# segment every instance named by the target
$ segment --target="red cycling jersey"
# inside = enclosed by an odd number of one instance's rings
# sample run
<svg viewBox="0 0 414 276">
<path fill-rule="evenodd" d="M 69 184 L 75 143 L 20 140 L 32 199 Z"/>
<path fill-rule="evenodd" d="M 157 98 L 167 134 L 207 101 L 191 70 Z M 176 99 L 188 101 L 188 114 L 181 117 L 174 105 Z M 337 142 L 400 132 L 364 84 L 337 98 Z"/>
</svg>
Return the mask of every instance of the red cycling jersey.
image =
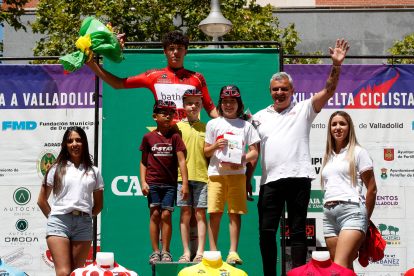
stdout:
<svg viewBox="0 0 414 276">
<path fill-rule="evenodd" d="M 183 106 L 182 96 L 187 89 L 196 89 L 202 92 L 203 96 L 203 104 L 206 111 L 212 110 L 215 106 L 210 97 L 205 80 L 202 74 L 187 70 L 183 68 L 175 72 L 169 67 L 161 69 L 151 69 L 139 75 L 130 77 L 123 79 L 123 84 L 124 88 L 147 88 L 151 90 L 154 96 L 155 100 L 168 100 L 176 102 L 177 110 L 174 117 L 174 123 L 179 121 L 186 116 Z"/>
</svg>

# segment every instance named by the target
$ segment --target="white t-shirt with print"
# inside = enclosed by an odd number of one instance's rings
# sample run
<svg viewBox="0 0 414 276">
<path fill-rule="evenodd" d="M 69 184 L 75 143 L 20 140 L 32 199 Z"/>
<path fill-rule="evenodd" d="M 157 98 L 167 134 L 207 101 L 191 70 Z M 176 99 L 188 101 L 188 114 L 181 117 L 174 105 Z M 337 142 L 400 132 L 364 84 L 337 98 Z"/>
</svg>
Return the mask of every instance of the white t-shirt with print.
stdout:
<svg viewBox="0 0 414 276">
<path fill-rule="evenodd" d="M 362 173 L 373 168 L 373 159 L 367 151 L 356 145 L 354 154 L 355 158 L 357 177 L 357 182 L 355 186 L 351 185 L 349 166 L 349 160 L 347 156 L 348 151 L 346 147 L 342 149 L 337 156 L 333 151 L 330 159 L 322 171 L 322 175 L 326 191 L 323 203 L 325 204 L 328 201 L 345 201 L 358 203 L 361 196 L 363 182 L 361 176 Z"/>
<path fill-rule="evenodd" d="M 67 163 L 66 172 L 62 180 L 62 186 L 59 194 L 55 197 L 51 206 L 51 215 L 58 215 L 70 213 L 75 210 L 85 212 L 92 215 L 92 209 L 93 205 L 92 198 L 92 193 L 98 190 L 104 190 L 104 185 L 103 180 L 98 168 L 93 166 L 93 172 L 90 168 L 86 174 L 84 174 L 85 169 L 82 163 L 77 170 L 72 162 L 68 161 Z M 51 167 L 47 177 L 46 185 L 52 187 L 54 183 L 54 177 L 57 165 Z M 45 180 L 43 180 L 43 184 L 45 184 Z M 96 179 L 94 178 L 96 173 Z"/>
<path fill-rule="evenodd" d="M 219 138 L 223 138 L 223 134 L 232 134 L 241 137 L 245 146 L 249 146 L 256 143 L 260 141 L 260 138 L 253 126 L 248 122 L 238 118 L 236 119 L 228 119 L 223 117 L 219 117 L 208 122 L 206 128 L 206 135 L 205 142 L 213 145 Z M 208 176 L 215 175 L 228 175 L 245 174 L 246 168 L 246 163 L 243 164 L 243 170 L 218 170 L 219 165 L 220 161 L 218 158 L 219 151 L 222 149 L 218 149 L 213 155 L 210 160 L 210 163 L 208 169 Z M 247 154 L 244 146 L 243 148 L 243 154 Z"/>
<path fill-rule="evenodd" d="M 261 185 L 284 178 L 306 178 L 315 179 L 315 171 L 311 163 L 311 158 L 309 144 L 309 137 L 312 123 L 318 114 L 315 110 L 311 99 L 300 102 L 292 102 L 289 107 L 280 113 L 272 109 L 272 105 L 260 111 L 251 117 L 251 122 L 256 128 L 261 138 L 260 145 L 262 174 Z"/>
</svg>

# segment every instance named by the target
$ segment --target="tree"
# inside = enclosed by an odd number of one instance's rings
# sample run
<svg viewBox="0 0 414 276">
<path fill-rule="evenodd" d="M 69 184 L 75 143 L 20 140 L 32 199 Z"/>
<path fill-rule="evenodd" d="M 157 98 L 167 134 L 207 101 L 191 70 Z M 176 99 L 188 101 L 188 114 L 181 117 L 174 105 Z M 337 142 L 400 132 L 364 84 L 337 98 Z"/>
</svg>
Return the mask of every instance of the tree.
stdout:
<svg viewBox="0 0 414 276">
<path fill-rule="evenodd" d="M 399 228 L 398 227 L 394 227 L 395 236 L 398 231 L 399 233 Z"/>
<path fill-rule="evenodd" d="M 390 232 L 394 231 L 394 226 L 389 225 L 388 228 L 390 235 L 393 234 Z"/>
<path fill-rule="evenodd" d="M 414 55 L 414 33 L 411 34 L 406 36 L 403 40 L 399 41 L 393 41 L 395 45 L 386 51 L 389 52 L 393 55 Z M 401 64 L 414 64 L 414 59 L 396 59 L 390 60 L 389 58 L 388 63 Z"/>
<path fill-rule="evenodd" d="M 28 0 L 2 0 L 3 6 L 1 5 L 1 1 L 0 0 L 0 5 L 3 8 L 0 8 L 0 22 L 1 26 L 3 26 L 3 22 L 6 22 L 17 31 L 17 30 L 22 29 L 26 31 L 26 27 L 22 24 L 20 17 L 24 14 L 24 11 L 23 6 L 28 3 Z"/>
<path fill-rule="evenodd" d="M 378 228 L 381 232 L 381 236 L 382 234 L 382 232 L 387 229 L 387 225 L 383 224 L 379 224 L 378 227 Z"/>
<path fill-rule="evenodd" d="M 33 48 L 35 56 L 53 56 L 64 55 L 76 50 L 75 45 L 81 23 L 81 18 L 92 15 L 103 22 L 111 22 L 112 26 L 118 26 L 121 33 L 125 33 L 127 41 L 160 41 L 163 35 L 169 31 L 183 29 L 192 41 L 207 41 L 212 39 L 197 28 L 199 22 L 207 17 L 210 11 L 210 0 L 185 1 L 179 0 L 97 0 L 90 1 L 82 0 L 40 0 L 37 9 L 37 19 L 31 26 L 34 33 L 46 34 L 46 37 L 37 42 L 37 46 Z M 245 0 L 228 0 L 221 3 L 222 11 L 225 17 L 232 21 L 235 27 L 232 31 L 224 36 L 223 41 L 281 41 L 284 46 L 284 53 L 295 54 L 299 53 L 296 49 L 297 44 L 301 41 L 293 23 L 288 28 L 280 28 L 278 20 L 272 14 L 274 8 L 270 5 L 263 7 L 256 4 L 256 0 L 249 1 Z M 318 59 L 301 59 L 302 63 L 317 63 Z M 298 60 L 293 60 L 289 63 L 298 63 Z M 320 51 L 315 54 L 322 54 Z"/>
</svg>

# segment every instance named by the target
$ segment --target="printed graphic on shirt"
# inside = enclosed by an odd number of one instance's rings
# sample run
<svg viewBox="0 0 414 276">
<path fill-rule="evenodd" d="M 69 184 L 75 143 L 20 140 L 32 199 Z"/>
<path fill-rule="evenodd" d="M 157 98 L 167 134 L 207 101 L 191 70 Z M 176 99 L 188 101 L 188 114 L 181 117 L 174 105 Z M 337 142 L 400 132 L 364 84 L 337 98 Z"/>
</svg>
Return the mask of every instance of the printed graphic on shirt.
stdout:
<svg viewBox="0 0 414 276">
<path fill-rule="evenodd" d="M 157 156 L 173 156 L 173 148 L 172 144 L 166 143 L 156 143 L 151 149 L 154 154 L 152 155 Z"/>
</svg>

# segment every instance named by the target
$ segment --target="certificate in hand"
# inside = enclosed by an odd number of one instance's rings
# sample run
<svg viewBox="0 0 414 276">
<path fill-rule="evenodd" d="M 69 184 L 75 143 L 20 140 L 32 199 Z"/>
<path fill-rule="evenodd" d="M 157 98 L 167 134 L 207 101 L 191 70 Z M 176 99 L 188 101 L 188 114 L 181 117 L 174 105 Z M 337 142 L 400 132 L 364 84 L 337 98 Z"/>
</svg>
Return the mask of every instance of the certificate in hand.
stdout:
<svg viewBox="0 0 414 276">
<path fill-rule="evenodd" d="M 243 144 L 242 137 L 235 135 L 224 134 L 224 139 L 228 140 L 227 146 L 223 148 L 223 150 L 221 156 L 220 161 L 229 162 L 237 164 L 241 164 L 242 157 L 243 151 Z"/>
</svg>

